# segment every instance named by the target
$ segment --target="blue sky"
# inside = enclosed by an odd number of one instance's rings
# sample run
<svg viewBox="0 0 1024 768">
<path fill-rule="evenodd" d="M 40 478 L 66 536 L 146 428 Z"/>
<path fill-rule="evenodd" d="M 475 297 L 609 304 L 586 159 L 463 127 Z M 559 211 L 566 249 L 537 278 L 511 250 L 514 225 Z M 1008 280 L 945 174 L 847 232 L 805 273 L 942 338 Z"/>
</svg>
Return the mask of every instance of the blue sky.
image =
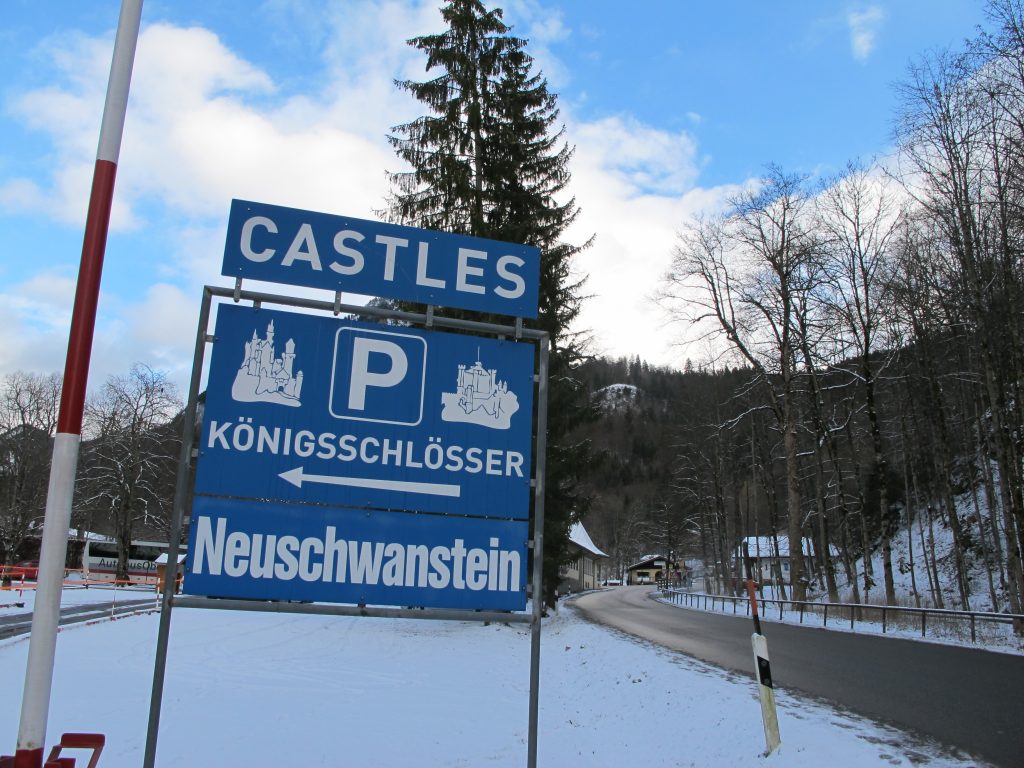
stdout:
<svg viewBox="0 0 1024 768">
<path fill-rule="evenodd" d="M 650 300 L 667 265 L 676 234 L 693 215 L 714 211 L 773 161 L 789 171 L 827 177 L 856 157 L 868 161 L 889 151 L 898 83 L 911 60 L 930 50 L 959 45 L 984 20 L 981 0 L 876 0 L 872 2 L 646 2 L 510 0 L 505 13 L 558 94 L 568 141 L 575 146 L 572 189 L 583 212 L 570 236 L 579 243 L 595 233 L 595 245 L 577 263 L 591 294 L 582 322 L 595 333 L 595 351 L 677 365 L 702 351 L 672 345 L 683 329 L 669 326 Z M 423 59 L 402 41 L 441 28 L 435 1 L 216 0 L 146 0 L 119 169 L 90 385 L 139 361 L 167 371 L 181 384 L 187 379 L 201 284 L 229 284 L 218 272 L 231 197 L 374 219 L 388 191 L 385 172 L 402 168 L 384 140 L 389 127 L 419 115 L 418 105 L 392 87 L 393 78 L 422 78 Z M 118 5 L 115 0 L 6 0 L 0 47 L 0 317 L 8 340 L 0 357 L 0 370 L 61 370 Z"/>
</svg>

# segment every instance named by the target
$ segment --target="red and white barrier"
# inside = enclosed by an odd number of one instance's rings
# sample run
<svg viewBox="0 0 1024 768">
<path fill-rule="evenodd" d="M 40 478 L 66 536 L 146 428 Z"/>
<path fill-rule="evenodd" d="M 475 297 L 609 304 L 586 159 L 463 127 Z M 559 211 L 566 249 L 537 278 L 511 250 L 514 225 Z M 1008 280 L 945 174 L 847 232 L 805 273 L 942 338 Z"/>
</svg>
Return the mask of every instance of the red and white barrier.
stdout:
<svg viewBox="0 0 1024 768">
<path fill-rule="evenodd" d="M 64 375 L 44 521 L 37 587 L 14 768 L 41 768 L 52 683 L 61 594 L 84 405 L 99 292 L 118 159 L 141 16 L 142 0 L 122 0 L 90 197 Z"/>
</svg>

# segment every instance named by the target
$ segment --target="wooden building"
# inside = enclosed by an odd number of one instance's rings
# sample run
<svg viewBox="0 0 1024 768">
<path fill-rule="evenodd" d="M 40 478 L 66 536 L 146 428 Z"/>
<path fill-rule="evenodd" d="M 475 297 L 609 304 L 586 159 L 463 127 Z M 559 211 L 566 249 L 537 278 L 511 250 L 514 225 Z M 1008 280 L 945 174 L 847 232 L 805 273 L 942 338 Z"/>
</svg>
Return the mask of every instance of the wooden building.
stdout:
<svg viewBox="0 0 1024 768">
<path fill-rule="evenodd" d="M 607 559 L 608 555 L 598 548 L 593 542 L 582 523 L 577 523 L 570 529 L 568 550 L 573 556 L 573 560 L 560 570 L 559 594 L 565 594 L 579 592 L 594 589 L 598 586 L 598 565 L 600 560 Z"/>
</svg>

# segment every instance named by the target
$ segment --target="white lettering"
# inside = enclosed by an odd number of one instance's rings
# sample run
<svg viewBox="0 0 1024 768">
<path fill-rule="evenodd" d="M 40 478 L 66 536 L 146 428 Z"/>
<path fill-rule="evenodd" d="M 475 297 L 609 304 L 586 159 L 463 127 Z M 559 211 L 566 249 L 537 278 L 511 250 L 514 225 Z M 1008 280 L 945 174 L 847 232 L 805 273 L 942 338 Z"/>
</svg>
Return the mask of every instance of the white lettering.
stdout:
<svg viewBox="0 0 1024 768">
<path fill-rule="evenodd" d="M 249 575 L 254 578 L 273 578 L 274 549 L 276 545 L 276 536 L 272 534 L 267 534 L 265 546 L 263 544 L 263 534 L 253 534 L 250 558 Z"/>
<path fill-rule="evenodd" d="M 289 581 L 293 579 L 297 573 L 298 565 L 296 554 L 299 547 L 299 542 L 297 538 L 289 535 L 280 537 L 277 543 L 277 557 L 279 561 L 275 567 L 275 576 L 277 579 Z"/>
<path fill-rule="evenodd" d="M 384 547 L 382 543 L 361 542 L 349 541 L 350 582 L 354 584 L 362 584 L 373 585 L 378 583 L 382 564 Z"/>
<path fill-rule="evenodd" d="M 233 532 L 227 536 L 224 564 L 224 571 L 227 576 L 236 577 L 244 575 L 248 569 L 248 562 L 245 558 L 249 557 L 249 538 L 246 534 L 239 532 Z"/>
<path fill-rule="evenodd" d="M 382 583 L 386 586 L 403 586 L 405 579 L 405 548 L 401 544 L 393 543 L 389 543 L 384 549 L 384 556 L 389 560 L 383 565 Z"/>
<path fill-rule="evenodd" d="M 389 465 L 389 459 L 392 459 L 395 466 L 401 466 L 402 452 L 402 440 L 397 440 L 394 447 L 391 446 L 391 442 L 389 438 L 384 438 L 382 448 L 382 465 Z"/>
<path fill-rule="evenodd" d="M 405 548 L 406 552 L 405 573 L 406 571 L 405 586 L 410 586 L 425 585 L 428 580 L 428 565 L 429 551 L 427 546 L 423 545 L 410 545 Z"/>
<path fill-rule="evenodd" d="M 335 540 L 336 530 L 334 526 L 328 526 L 326 530 L 326 537 L 324 549 L 323 581 L 328 582 L 333 579 L 339 583 L 344 583 L 347 569 L 347 540 Z M 332 575 L 336 573 L 336 577 Z"/>
<path fill-rule="evenodd" d="M 523 478 L 522 468 L 524 459 L 523 455 L 518 452 L 510 451 L 506 453 L 506 465 L 505 476 L 510 476 L 514 473 L 518 477 Z"/>
<path fill-rule="evenodd" d="M 466 552 L 463 539 L 456 539 L 451 552 L 453 561 L 452 569 L 453 573 L 453 586 L 457 589 L 462 589 L 466 586 L 463 576 L 463 562 Z"/>
<path fill-rule="evenodd" d="M 253 262 L 259 263 L 268 261 L 277 253 L 273 248 L 267 248 L 258 252 L 253 250 L 252 241 L 253 230 L 258 226 L 265 228 L 270 233 L 275 235 L 278 231 L 277 227 L 271 219 L 260 216 L 250 217 L 243 225 L 240 240 L 240 249 L 244 257 Z"/>
<path fill-rule="evenodd" d="M 282 266 L 289 267 L 296 261 L 307 261 L 315 271 L 322 271 L 322 267 L 311 225 L 304 222 L 300 227 L 286 255 L 282 261 Z"/>
<path fill-rule="evenodd" d="M 429 586 L 435 589 L 444 589 L 448 587 L 451 580 L 449 567 L 447 564 L 451 557 L 450 550 L 446 547 L 436 546 L 430 550 L 430 566 L 433 572 L 429 574 L 428 580 Z"/>
<path fill-rule="evenodd" d="M 524 295 L 526 287 L 523 277 L 516 273 L 508 270 L 507 265 L 512 264 L 521 267 L 525 264 L 524 260 L 516 256 L 510 255 L 501 256 L 497 261 L 496 266 L 498 276 L 512 283 L 514 287 L 508 288 L 500 285 L 493 290 L 498 296 L 508 299 L 515 299 Z"/>
<path fill-rule="evenodd" d="M 333 243 L 335 249 L 339 255 L 347 257 L 353 262 L 349 265 L 343 265 L 334 260 L 329 264 L 329 268 L 336 273 L 344 275 L 355 275 L 362 271 L 364 264 L 364 258 L 362 253 L 354 248 L 345 245 L 346 240 L 354 240 L 359 243 L 365 239 L 363 235 L 353 230 L 344 230 L 337 233 L 334 238 Z"/>
<path fill-rule="evenodd" d="M 348 408 L 355 410 L 365 410 L 365 396 L 368 387 L 390 388 L 396 385 L 404 379 L 408 369 L 408 359 L 399 344 L 381 339 L 358 336 L 354 340 L 351 378 L 348 402 Z M 389 359 L 388 368 L 385 372 L 371 372 L 369 363 L 371 354 L 383 354 Z"/>
<path fill-rule="evenodd" d="M 394 278 L 396 255 L 396 249 L 408 247 L 409 243 L 406 239 L 382 235 L 377 235 L 375 241 L 386 246 L 385 255 L 385 263 L 383 276 L 385 280 L 393 282 Z"/>
<path fill-rule="evenodd" d="M 485 286 L 470 283 L 466 280 L 468 276 L 483 276 L 484 272 L 483 268 L 469 265 L 469 259 L 486 260 L 488 255 L 486 252 L 465 248 L 459 248 L 458 252 L 457 271 L 456 289 L 468 293 L 485 294 Z"/>
<path fill-rule="evenodd" d="M 379 454 L 374 454 L 372 455 L 367 452 L 367 446 L 371 446 L 380 447 L 380 443 L 376 438 L 370 437 L 365 437 L 360 445 L 359 455 L 361 460 L 365 463 L 375 463 L 380 459 Z"/>
<path fill-rule="evenodd" d="M 498 591 L 509 591 L 518 592 L 520 581 L 520 557 L 517 551 L 502 550 L 500 553 L 500 563 L 499 570 L 500 576 L 498 586 Z"/>
<path fill-rule="evenodd" d="M 465 451 L 466 469 L 467 472 L 475 474 L 480 472 L 483 468 L 483 464 L 481 460 L 482 450 L 474 447 L 475 448 L 470 448 Z"/>
<path fill-rule="evenodd" d="M 329 582 L 398 587 L 504 592 L 521 592 L 521 560 L 519 551 L 501 549 L 499 537 L 489 537 L 489 549 L 478 547 L 466 548 L 464 539 L 455 539 L 450 547 L 410 543 L 339 540 L 335 526 L 326 526 L 322 536 L 307 536 L 300 541 L 297 536 L 228 531 L 228 518 L 200 516 L 196 523 L 196 536 L 192 572 L 231 578 L 293 580 L 297 577 L 306 582 Z"/>
<path fill-rule="evenodd" d="M 312 562 L 311 556 L 313 553 L 322 555 L 324 551 L 324 542 L 317 538 L 313 537 L 307 537 L 302 542 L 300 546 L 299 561 L 299 575 L 302 580 L 309 582 L 319 580 L 322 572 L 322 564 Z"/>
<path fill-rule="evenodd" d="M 498 449 L 487 449 L 486 454 L 486 474 L 491 475 L 502 475 L 502 451 Z"/>
<path fill-rule="evenodd" d="M 471 590 L 478 591 L 485 589 L 487 584 L 487 553 L 484 549 L 474 548 L 467 553 L 467 556 L 465 580 L 467 585 Z"/>
<path fill-rule="evenodd" d="M 198 574 L 203 572 L 203 562 L 205 557 L 207 564 L 206 572 L 213 576 L 219 576 L 221 572 L 224 553 L 224 546 L 227 518 L 218 518 L 217 522 L 216 535 L 212 531 L 210 517 L 200 516 L 196 522 L 196 532 L 195 555 L 192 572 Z"/>
<path fill-rule="evenodd" d="M 416 279 L 416 283 L 421 286 L 438 288 L 442 289 L 446 287 L 446 282 L 442 279 L 427 277 L 427 266 L 429 250 L 429 244 L 425 242 L 419 242 L 418 253 Z"/>
<path fill-rule="evenodd" d="M 228 429 L 232 426 L 232 422 L 228 422 L 223 424 L 219 424 L 215 421 L 211 421 L 210 430 L 208 441 L 208 447 L 213 449 L 215 442 L 219 442 L 223 449 L 228 450 L 229 446 L 226 436 Z"/>
</svg>

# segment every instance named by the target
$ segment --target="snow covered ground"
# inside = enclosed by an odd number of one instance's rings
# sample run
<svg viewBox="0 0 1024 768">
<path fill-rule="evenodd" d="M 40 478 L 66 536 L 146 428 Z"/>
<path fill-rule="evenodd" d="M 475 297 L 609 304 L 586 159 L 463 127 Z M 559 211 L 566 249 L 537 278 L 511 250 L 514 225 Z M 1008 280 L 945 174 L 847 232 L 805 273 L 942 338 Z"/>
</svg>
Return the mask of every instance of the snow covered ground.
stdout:
<svg viewBox="0 0 1024 768">
<path fill-rule="evenodd" d="M 174 612 L 158 759 L 160 766 L 250 765 L 255 766 L 524 766 L 526 756 L 530 630 L 524 625 L 323 617 L 180 609 Z M 904 734 L 777 689 L 783 746 L 767 759 L 753 678 L 731 674 L 591 624 L 567 607 L 544 624 L 538 761 L 541 766 L 611 766 L 633 764 L 713 767 L 751 764 L 794 767 L 967 766 L 979 763 L 954 757 Z M 158 616 L 151 614 L 65 629 L 60 633 L 48 735 L 51 742 L 63 731 L 103 732 L 109 740 L 100 767 L 139 766 L 144 745 Z M 0 644 L 0 753 L 15 746 L 28 641 L 24 638 Z"/>
</svg>

